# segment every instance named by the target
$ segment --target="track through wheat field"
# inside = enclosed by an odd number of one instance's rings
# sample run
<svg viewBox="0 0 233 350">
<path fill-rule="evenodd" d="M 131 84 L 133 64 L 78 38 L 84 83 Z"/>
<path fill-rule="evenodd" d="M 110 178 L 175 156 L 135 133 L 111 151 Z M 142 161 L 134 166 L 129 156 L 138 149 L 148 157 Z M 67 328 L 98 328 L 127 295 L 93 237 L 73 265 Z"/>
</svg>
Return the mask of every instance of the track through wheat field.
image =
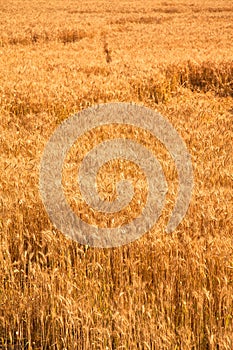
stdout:
<svg viewBox="0 0 233 350">
<path fill-rule="evenodd" d="M 150 350 L 233 350 L 233 265 L 232 201 L 233 79 L 233 8 L 231 0 L 132 1 L 84 1 L 0 0 L 0 201 L 0 349 L 115 350 Z M 115 161 L 107 163 L 98 174 L 97 182 L 100 196 L 111 201 L 116 194 L 114 184 L 120 173 L 127 177 L 137 186 L 136 197 L 121 216 L 110 217 L 90 211 L 81 201 L 76 179 L 78 155 L 85 154 L 91 145 L 118 136 L 130 137 L 152 150 L 162 165 L 168 184 L 168 192 L 164 209 L 158 221 L 151 230 L 132 243 L 116 248 L 92 248 L 71 240 L 53 226 L 44 208 L 39 191 L 39 172 L 42 153 L 49 138 L 61 122 L 73 114 L 93 105 L 108 102 L 132 102 L 159 112 L 171 123 L 185 142 L 192 159 L 195 186 L 186 216 L 173 233 L 167 234 L 165 230 L 178 190 L 177 172 L 173 160 L 164 147 L 144 131 L 128 127 L 101 127 L 87 134 L 72 147 L 64 165 L 63 186 L 69 204 L 76 213 L 90 224 L 109 227 L 129 221 L 141 213 L 147 190 L 143 173 L 132 165 Z"/>
</svg>

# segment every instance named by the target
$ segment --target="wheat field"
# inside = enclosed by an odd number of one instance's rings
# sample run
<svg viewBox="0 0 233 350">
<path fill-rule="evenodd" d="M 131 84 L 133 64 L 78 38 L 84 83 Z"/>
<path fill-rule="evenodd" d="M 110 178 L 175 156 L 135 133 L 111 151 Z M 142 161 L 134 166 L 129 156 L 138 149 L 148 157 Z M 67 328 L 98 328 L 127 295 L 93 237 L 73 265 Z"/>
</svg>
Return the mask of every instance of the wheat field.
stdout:
<svg viewBox="0 0 233 350">
<path fill-rule="evenodd" d="M 20 0 L 0 1 L 0 148 L 1 152 L 0 195 L 0 349 L 113 350 L 150 350 L 233 350 L 233 268 L 232 202 L 233 79 L 233 8 L 231 0 L 134 1 Z M 44 208 L 39 191 L 40 161 L 47 141 L 60 123 L 73 114 L 94 105 L 109 102 L 132 102 L 159 112 L 171 123 L 185 142 L 192 159 L 194 178 L 194 187 L 189 208 L 184 219 L 172 234 L 166 234 L 165 228 L 178 191 L 177 173 L 172 159 L 163 146 L 144 131 L 128 127 L 101 127 L 83 136 L 71 149 L 64 165 L 63 184 L 67 199 L 73 210 L 90 224 L 108 227 L 126 222 L 139 214 L 143 208 L 132 201 L 121 217 L 116 213 L 114 217 L 89 210 L 81 201 L 75 178 L 78 167 L 76 154 L 83 154 L 96 143 L 119 136 L 131 137 L 152 150 L 163 167 L 169 189 L 164 209 L 157 223 L 139 239 L 127 245 L 114 248 L 92 248 L 71 240 L 53 226 Z M 119 160 L 105 164 L 97 179 L 100 196 L 112 200 L 116 194 L 111 179 L 116 180 L 119 173 L 130 177 L 137 188 L 135 195 L 141 204 L 145 203 L 146 185 L 143 173 L 131 164 L 123 164 Z"/>
</svg>

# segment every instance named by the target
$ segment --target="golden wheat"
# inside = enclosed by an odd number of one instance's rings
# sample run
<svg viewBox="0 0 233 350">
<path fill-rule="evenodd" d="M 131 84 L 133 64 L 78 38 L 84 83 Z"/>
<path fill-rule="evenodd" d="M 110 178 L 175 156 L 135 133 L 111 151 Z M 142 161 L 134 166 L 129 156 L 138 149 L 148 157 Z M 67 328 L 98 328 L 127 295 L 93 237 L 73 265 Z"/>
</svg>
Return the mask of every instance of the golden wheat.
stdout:
<svg viewBox="0 0 233 350">
<path fill-rule="evenodd" d="M 58 1 L 42 2 L 15 0 L 8 2 L 0 0 L 0 111 L 1 115 L 0 132 L 1 161 L 0 184 L 0 349 L 101 349 L 231 350 L 233 346 L 233 278 L 232 193 L 232 154 L 233 72 L 232 37 L 233 10 L 231 1 L 199 0 L 177 3 L 148 1 L 143 2 L 93 1 Z M 133 177 L 135 188 L 134 202 L 114 219 L 104 222 L 104 216 L 95 216 L 80 201 L 79 189 L 73 181 L 77 169 L 76 154 L 82 155 L 96 143 L 123 134 L 134 138 L 154 152 L 163 166 L 169 188 L 166 205 L 157 224 L 140 239 L 126 246 L 112 249 L 91 248 L 70 240 L 53 227 L 42 204 L 38 184 L 40 159 L 45 145 L 57 125 L 74 113 L 94 104 L 114 101 L 134 102 L 157 110 L 169 120 L 184 140 L 192 157 L 195 185 L 190 206 L 185 218 L 172 235 L 165 234 L 165 226 L 173 207 L 178 185 L 175 167 L 171 158 L 160 144 L 144 131 L 133 128 L 97 128 L 94 133 L 85 135 L 72 148 L 66 160 L 63 179 L 64 190 L 73 209 L 88 221 L 105 226 L 114 226 L 138 215 L 142 208 L 136 204 L 145 202 L 145 179 L 139 169 L 128 162 L 126 170 L 120 162 L 108 163 L 98 175 L 100 194 L 104 198 L 114 198 L 114 187 L 110 180 L 118 181 L 119 173 Z"/>
</svg>

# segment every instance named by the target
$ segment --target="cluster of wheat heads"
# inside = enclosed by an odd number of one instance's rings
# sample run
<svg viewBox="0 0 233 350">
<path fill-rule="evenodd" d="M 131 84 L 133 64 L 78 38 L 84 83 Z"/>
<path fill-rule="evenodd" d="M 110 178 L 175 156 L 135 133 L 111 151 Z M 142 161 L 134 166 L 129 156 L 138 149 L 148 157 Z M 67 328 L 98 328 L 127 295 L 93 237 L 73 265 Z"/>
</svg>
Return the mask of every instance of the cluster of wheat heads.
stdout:
<svg viewBox="0 0 233 350">
<path fill-rule="evenodd" d="M 0 47 L 0 133 L 1 161 L 0 188 L 0 349 L 103 349 L 229 350 L 233 348 L 233 250 L 232 227 L 232 75 L 231 30 L 232 7 L 230 2 L 218 3 L 213 0 L 208 0 L 205 5 L 196 0 L 189 4 L 184 3 L 170 4 L 164 1 L 158 5 L 148 0 L 143 5 L 138 2 L 113 3 L 103 2 L 102 7 L 97 3 L 67 1 L 66 6 L 53 0 L 49 3 L 14 1 L 7 3 L 0 1 L 2 16 Z M 114 101 L 135 102 L 157 110 L 169 120 L 184 140 L 192 157 L 195 185 L 189 209 L 184 220 L 172 235 L 167 235 L 164 230 L 176 198 L 178 187 L 176 169 L 170 156 L 162 146 L 141 130 L 123 129 L 125 133 L 152 149 L 163 166 L 169 189 L 166 205 L 157 225 L 139 240 L 122 247 L 111 249 L 91 248 L 70 240 L 53 227 L 42 204 L 38 186 L 39 165 L 44 147 L 49 137 L 58 125 L 72 114 L 94 104 Z M 77 154 L 85 153 L 93 139 L 103 140 L 122 129 L 100 128 L 91 135 L 87 135 L 71 149 L 64 167 L 64 191 L 72 208 L 85 219 L 86 210 L 79 207 L 79 193 L 75 181 L 77 169 Z M 121 164 L 109 163 L 99 174 L 99 190 L 103 197 L 111 196 L 112 188 L 107 179 L 122 169 Z M 145 189 L 143 175 L 130 168 L 125 169 L 142 188 L 142 203 Z M 139 208 L 133 205 L 129 209 L 126 219 L 133 217 Z"/>
</svg>

